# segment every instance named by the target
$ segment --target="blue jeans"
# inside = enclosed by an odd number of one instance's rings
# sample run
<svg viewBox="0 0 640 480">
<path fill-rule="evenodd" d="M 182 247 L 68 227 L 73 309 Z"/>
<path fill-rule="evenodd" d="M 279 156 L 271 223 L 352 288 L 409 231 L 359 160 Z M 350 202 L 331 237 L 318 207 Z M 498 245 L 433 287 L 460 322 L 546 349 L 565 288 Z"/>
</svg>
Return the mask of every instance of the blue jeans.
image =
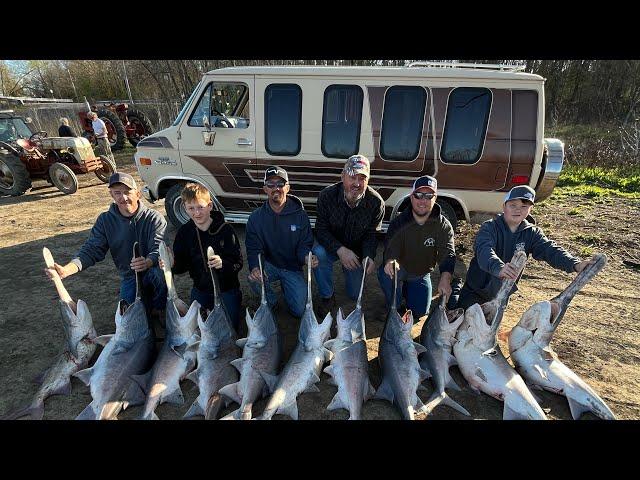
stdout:
<svg viewBox="0 0 640 480">
<path fill-rule="evenodd" d="M 338 256 L 327 251 L 323 246 L 316 242 L 313 246 L 312 253 L 317 256 L 319 263 L 318 267 L 314 270 L 314 274 L 320 296 L 323 298 L 331 298 L 334 292 L 333 279 L 333 263 L 338 260 Z M 357 269 L 353 270 L 348 270 L 343 265 L 342 269 L 345 276 L 346 293 L 351 300 L 357 300 L 362 279 L 363 269 L 361 266 Z"/>
<path fill-rule="evenodd" d="M 399 306 L 404 293 L 408 310 L 412 310 L 414 320 L 426 314 L 429 310 L 432 294 L 432 286 L 429 272 L 421 277 L 411 277 L 404 269 L 400 268 L 398 272 L 398 283 L 396 305 Z M 387 307 L 389 307 L 392 301 L 393 283 L 392 279 L 384 272 L 384 266 L 380 266 L 378 270 L 378 279 L 385 296 Z"/>
<path fill-rule="evenodd" d="M 168 292 L 163 273 L 159 267 L 155 266 L 142 273 L 142 299 L 148 312 L 152 309 L 164 310 L 166 306 L 166 301 Z M 121 278 L 120 293 L 120 298 L 131 304 L 135 301 L 136 293 L 136 283 L 135 276 L 125 279 Z"/>
<path fill-rule="evenodd" d="M 240 289 L 232 289 L 220 293 L 221 301 L 234 327 L 237 333 L 239 327 L 240 317 L 239 318 L 242 296 Z M 214 306 L 214 294 L 205 292 L 193 287 L 191 291 L 191 301 L 197 300 L 201 306 L 209 310 L 212 310 Z"/>
<path fill-rule="evenodd" d="M 272 308 L 277 304 L 277 295 L 273 290 L 271 284 L 277 281 L 280 282 L 284 297 L 289 310 L 292 315 L 296 317 L 302 317 L 306 306 L 307 298 L 307 286 L 302 271 L 294 271 L 278 268 L 264 260 L 263 269 L 267 277 L 265 284 L 265 291 L 268 305 Z M 252 289 L 257 295 L 261 295 L 261 283 L 249 280 L 249 284 Z"/>
</svg>

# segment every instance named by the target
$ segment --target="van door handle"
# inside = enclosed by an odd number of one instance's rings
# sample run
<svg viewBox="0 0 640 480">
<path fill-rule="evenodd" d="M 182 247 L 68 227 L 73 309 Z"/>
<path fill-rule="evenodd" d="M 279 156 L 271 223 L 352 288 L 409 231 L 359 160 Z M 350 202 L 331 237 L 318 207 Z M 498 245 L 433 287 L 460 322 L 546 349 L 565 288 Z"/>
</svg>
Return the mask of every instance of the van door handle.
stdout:
<svg viewBox="0 0 640 480">
<path fill-rule="evenodd" d="M 237 141 L 237 145 L 248 146 L 250 146 L 254 143 L 250 140 L 245 138 L 239 138 Z"/>
</svg>

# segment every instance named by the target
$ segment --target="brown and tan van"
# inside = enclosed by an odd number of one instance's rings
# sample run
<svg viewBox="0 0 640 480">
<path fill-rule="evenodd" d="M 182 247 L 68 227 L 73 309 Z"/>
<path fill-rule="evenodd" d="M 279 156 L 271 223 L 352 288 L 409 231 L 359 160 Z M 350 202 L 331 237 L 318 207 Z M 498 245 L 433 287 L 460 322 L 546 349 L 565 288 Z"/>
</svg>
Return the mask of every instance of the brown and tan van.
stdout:
<svg viewBox="0 0 640 480">
<path fill-rule="evenodd" d="M 292 193 L 301 198 L 313 222 L 318 191 L 338 181 L 346 158 L 359 152 L 371 159 L 371 184 L 386 201 L 385 225 L 405 205 L 413 179 L 426 173 L 438 178 L 441 210 L 454 224 L 476 212 L 493 213 L 501 211 L 504 193 L 515 185 L 526 184 L 536 189 L 539 200 L 548 197 L 563 165 L 564 147 L 562 141 L 544 138 L 544 79 L 537 75 L 518 72 L 518 68 L 502 66 L 418 63 L 402 67 L 241 67 L 219 69 L 206 73 L 171 126 L 138 142 L 135 161 L 145 185 L 144 194 L 151 202 L 165 197 L 166 212 L 176 226 L 189 220 L 179 197 L 183 183 L 193 180 L 208 187 L 216 205 L 230 222 L 245 223 L 250 213 L 266 199 L 262 189 L 264 169 L 275 164 L 288 170 Z"/>
</svg>

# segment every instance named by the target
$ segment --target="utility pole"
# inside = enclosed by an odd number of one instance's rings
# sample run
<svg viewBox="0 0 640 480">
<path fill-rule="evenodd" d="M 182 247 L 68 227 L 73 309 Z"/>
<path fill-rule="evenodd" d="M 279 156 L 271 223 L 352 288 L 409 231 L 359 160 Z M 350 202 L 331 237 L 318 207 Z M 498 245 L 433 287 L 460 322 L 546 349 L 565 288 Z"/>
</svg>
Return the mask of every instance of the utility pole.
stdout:
<svg viewBox="0 0 640 480">
<path fill-rule="evenodd" d="M 127 74 L 125 60 L 122 61 L 123 65 L 125 80 L 125 82 L 128 94 L 129 99 L 129 103 L 133 103 L 132 96 L 128 79 L 128 75 Z"/>
<path fill-rule="evenodd" d="M 74 91 L 74 99 L 77 99 L 78 97 L 76 87 L 74 82 L 67 64 L 65 64 L 65 67 L 67 71 L 70 78 L 71 84 Z"/>
</svg>

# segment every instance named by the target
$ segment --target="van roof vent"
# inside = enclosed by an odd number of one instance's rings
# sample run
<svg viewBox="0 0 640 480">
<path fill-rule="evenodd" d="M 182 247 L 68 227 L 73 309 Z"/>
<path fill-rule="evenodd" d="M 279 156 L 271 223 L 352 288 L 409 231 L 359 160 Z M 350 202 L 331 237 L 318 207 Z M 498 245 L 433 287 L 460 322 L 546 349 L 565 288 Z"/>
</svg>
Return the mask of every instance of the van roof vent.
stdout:
<svg viewBox="0 0 640 480">
<path fill-rule="evenodd" d="M 515 72 L 522 71 L 526 68 L 524 65 L 502 64 L 488 64 L 441 62 L 419 61 L 414 61 L 404 66 L 407 67 L 429 67 L 452 68 L 488 69 Z"/>
</svg>

